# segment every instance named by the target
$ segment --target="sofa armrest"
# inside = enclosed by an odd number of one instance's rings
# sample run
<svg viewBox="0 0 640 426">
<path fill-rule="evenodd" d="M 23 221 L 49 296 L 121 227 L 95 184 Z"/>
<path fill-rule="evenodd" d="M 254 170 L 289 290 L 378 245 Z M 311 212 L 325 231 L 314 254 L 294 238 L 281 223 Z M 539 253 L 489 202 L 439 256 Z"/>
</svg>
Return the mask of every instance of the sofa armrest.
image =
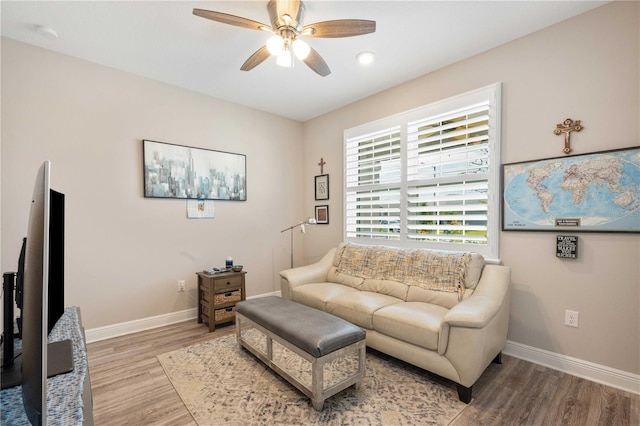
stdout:
<svg viewBox="0 0 640 426">
<path fill-rule="evenodd" d="M 438 352 L 443 356 L 451 344 L 451 329 L 455 328 L 476 329 L 480 331 L 490 326 L 498 330 L 499 336 L 491 336 L 496 340 L 506 342 L 510 304 L 510 293 L 511 289 L 510 268 L 505 266 L 493 265 L 485 265 L 479 282 L 473 294 L 467 299 L 453 307 L 444 317 L 441 326 L 439 339 Z M 463 347 L 465 342 L 454 342 Z"/>
<path fill-rule="evenodd" d="M 333 264 L 336 248 L 333 248 L 322 257 L 318 262 L 308 265 L 280 271 L 281 283 L 281 288 L 282 298 L 291 299 L 291 289 L 299 285 L 316 282 L 325 282 L 329 270 Z"/>
<path fill-rule="evenodd" d="M 473 294 L 466 300 L 458 304 L 446 314 L 441 325 L 438 352 L 449 360 L 457 371 L 459 378 L 458 383 L 469 388 L 473 384 L 495 357 L 503 350 L 506 343 L 509 322 L 511 290 L 510 267 L 495 265 L 485 265 L 480 281 Z"/>
<path fill-rule="evenodd" d="M 510 268 L 505 266 L 493 265 L 485 265 L 479 282 L 472 296 L 453 307 L 444 317 L 443 322 L 451 326 L 478 328 L 485 327 L 489 322 L 498 312 L 507 300 L 510 288 Z"/>
</svg>

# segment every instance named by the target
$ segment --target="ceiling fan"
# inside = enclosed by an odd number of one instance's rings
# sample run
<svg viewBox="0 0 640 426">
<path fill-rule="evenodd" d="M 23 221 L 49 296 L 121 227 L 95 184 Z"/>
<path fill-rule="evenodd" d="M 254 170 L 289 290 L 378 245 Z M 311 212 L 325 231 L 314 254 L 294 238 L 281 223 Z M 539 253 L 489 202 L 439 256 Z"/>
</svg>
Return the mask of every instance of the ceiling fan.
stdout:
<svg viewBox="0 0 640 426">
<path fill-rule="evenodd" d="M 227 24 L 245 28 L 267 31 L 275 34 L 267 40 L 266 44 L 251 55 L 240 68 L 244 71 L 249 71 L 264 61 L 271 55 L 277 56 L 277 64 L 288 68 L 293 65 L 293 54 L 318 74 L 324 77 L 332 73 L 322 57 L 300 37 L 338 38 L 361 35 L 375 32 L 377 22 L 369 20 L 347 19 L 325 21 L 307 25 L 303 25 L 305 6 L 301 0 L 269 0 L 267 7 L 271 23 L 271 26 L 245 18 L 220 12 L 198 9 L 193 9 L 193 14 L 208 19 Z"/>
</svg>

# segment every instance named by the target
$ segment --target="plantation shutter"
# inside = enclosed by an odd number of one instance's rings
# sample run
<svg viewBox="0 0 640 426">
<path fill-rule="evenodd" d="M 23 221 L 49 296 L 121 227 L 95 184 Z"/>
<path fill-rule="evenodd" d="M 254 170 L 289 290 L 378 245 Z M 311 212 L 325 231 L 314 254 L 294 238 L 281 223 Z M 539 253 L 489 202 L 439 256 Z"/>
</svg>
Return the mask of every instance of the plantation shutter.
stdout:
<svg viewBox="0 0 640 426">
<path fill-rule="evenodd" d="M 414 240 L 454 242 L 468 244 L 487 244 L 487 220 L 489 173 L 489 102 L 483 103 L 435 117 L 426 118 L 408 123 L 407 150 L 407 238 Z"/>
<path fill-rule="evenodd" d="M 349 237 L 360 238 L 397 239 L 399 230 L 401 191 L 400 187 L 401 177 L 401 149 L 400 126 L 393 127 L 347 140 L 345 150 L 345 183 L 346 187 L 345 202 L 345 231 Z"/>
</svg>

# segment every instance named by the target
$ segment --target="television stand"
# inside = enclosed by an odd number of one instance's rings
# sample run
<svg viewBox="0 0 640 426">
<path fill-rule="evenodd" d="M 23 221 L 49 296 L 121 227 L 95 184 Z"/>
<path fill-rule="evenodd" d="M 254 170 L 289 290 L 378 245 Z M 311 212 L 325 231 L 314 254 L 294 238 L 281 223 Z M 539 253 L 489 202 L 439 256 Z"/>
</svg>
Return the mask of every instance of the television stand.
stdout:
<svg viewBox="0 0 640 426">
<path fill-rule="evenodd" d="M 62 374 L 68 373 L 74 370 L 73 345 L 70 339 L 54 342 L 47 344 L 47 378 L 49 378 Z"/>
<path fill-rule="evenodd" d="M 48 380 L 47 393 L 47 398 L 51 400 L 47 405 L 49 423 L 79 426 L 93 426 L 93 405 L 84 332 L 82 325 L 79 307 L 67 307 L 58 323 L 49 335 L 51 342 L 48 346 L 48 371 L 51 367 L 58 371 L 57 364 L 60 358 L 65 358 L 65 353 L 76 353 L 76 360 L 68 374 L 60 374 Z M 13 419 L 7 424 L 28 424 L 29 422 L 22 406 L 22 396 L 18 387 L 2 390 L 1 415 L 3 419 Z M 70 423 L 67 419 L 78 419 Z M 69 369 L 68 363 L 62 370 Z M 71 357 L 72 364 L 75 358 Z"/>
<path fill-rule="evenodd" d="M 60 374 L 64 374 L 73 371 L 74 367 L 73 354 L 73 348 L 71 340 L 65 340 L 47 344 L 47 378 L 51 378 Z M 21 373 L 21 369 L 22 361 L 21 354 L 17 354 L 11 365 L 2 367 L 1 389 L 6 389 L 20 385 L 22 380 Z"/>
</svg>

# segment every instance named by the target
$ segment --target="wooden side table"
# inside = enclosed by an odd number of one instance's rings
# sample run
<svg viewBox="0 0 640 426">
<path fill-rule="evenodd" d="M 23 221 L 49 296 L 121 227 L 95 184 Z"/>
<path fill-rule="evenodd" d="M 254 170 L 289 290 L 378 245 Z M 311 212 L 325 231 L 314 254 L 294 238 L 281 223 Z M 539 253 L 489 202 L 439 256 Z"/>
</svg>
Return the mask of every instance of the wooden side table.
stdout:
<svg viewBox="0 0 640 426">
<path fill-rule="evenodd" d="M 239 272 L 226 272 L 215 274 L 208 274 L 204 272 L 197 272 L 198 282 L 198 312 L 197 323 L 206 323 L 209 327 L 209 331 L 214 331 L 216 324 L 231 322 L 235 321 L 235 304 L 246 299 L 245 280 L 245 271 Z"/>
</svg>

